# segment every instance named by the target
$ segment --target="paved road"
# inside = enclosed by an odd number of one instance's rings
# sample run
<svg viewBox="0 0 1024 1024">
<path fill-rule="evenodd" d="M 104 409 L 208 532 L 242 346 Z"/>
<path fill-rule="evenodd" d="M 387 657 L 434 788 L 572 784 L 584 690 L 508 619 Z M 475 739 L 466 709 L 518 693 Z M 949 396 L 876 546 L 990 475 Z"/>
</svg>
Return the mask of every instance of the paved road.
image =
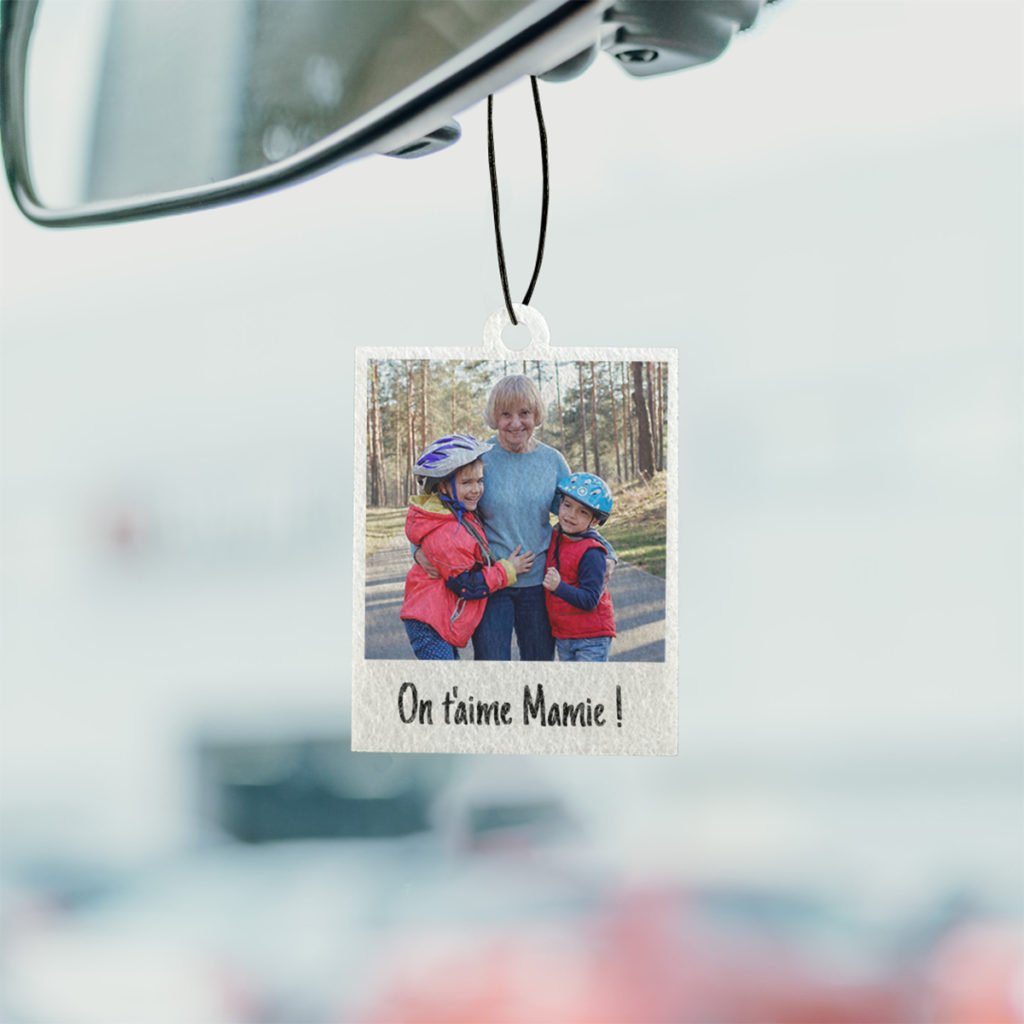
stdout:
<svg viewBox="0 0 1024 1024">
<path fill-rule="evenodd" d="M 610 581 L 618 635 L 612 645 L 611 661 L 663 661 L 665 646 L 665 580 L 623 562 L 617 567 Z M 383 549 L 368 558 L 366 570 L 366 641 L 365 656 L 369 659 L 405 659 L 414 657 L 398 614 L 402 601 L 405 576 L 410 564 L 409 545 L 401 535 Z M 472 659 L 472 644 L 459 653 L 462 658 Z M 513 660 L 519 659 L 513 639 Z"/>
</svg>

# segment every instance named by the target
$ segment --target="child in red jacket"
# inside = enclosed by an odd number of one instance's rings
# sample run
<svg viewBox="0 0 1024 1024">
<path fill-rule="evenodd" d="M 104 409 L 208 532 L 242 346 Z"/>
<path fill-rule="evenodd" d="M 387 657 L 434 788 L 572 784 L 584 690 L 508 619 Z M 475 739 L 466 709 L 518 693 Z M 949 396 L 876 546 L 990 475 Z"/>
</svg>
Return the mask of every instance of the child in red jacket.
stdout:
<svg viewBox="0 0 1024 1024">
<path fill-rule="evenodd" d="M 609 661 L 611 639 L 616 635 L 614 613 L 611 598 L 605 586 L 607 547 L 592 526 L 603 525 L 612 509 L 612 496 L 605 482 L 598 477 L 587 473 L 575 473 L 560 481 L 556 489 L 561 496 L 558 514 L 558 524 L 553 531 L 547 555 L 543 584 L 550 623 L 560 661 Z"/>
<path fill-rule="evenodd" d="M 431 443 L 417 461 L 414 472 L 421 483 L 422 493 L 412 496 L 406 522 L 406 534 L 411 543 L 421 548 L 440 575 L 433 578 L 415 561 L 406 576 L 404 601 L 400 613 L 416 657 L 422 660 L 457 660 L 457 649 L 466 646 L 482 616 L 488 594 L 515 583 L 518 573 L 527 570 L 534 559 L 531 552 L 523 554 L 518 546 L 507 559 L 493 560 L 483 528 L 474 511 L 484 490 L 482 454 L 492 447 L 468 435 L 451 435 Z"/>
</svg>

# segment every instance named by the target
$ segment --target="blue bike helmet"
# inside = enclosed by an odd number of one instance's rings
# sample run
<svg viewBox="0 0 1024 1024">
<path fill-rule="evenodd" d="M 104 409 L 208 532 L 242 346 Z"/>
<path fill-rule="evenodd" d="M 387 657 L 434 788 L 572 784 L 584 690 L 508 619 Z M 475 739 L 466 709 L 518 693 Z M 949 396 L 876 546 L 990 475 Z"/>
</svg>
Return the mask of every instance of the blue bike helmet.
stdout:
<svg viewBox="0 0 1024 1024">
<path fill-rule="evenodd" d="M 574 473 L 557 483 L 556 492 L 572 498 L 594 513 L 599 525 L 603 525 L 612 511 L 613 501 L 612 495 L 606 483 L 598 476 L 588 473 Z"/>
<path fill-rule="evenodd" d="M 427 446 L 414 465 L 414 476 L 423 483 L 443 480 L 452 476 L 458 469 L 475 461 L 485 452 L 491 449 L 493 445 L 479 441 L 470 435 L 454 434 L 437 439 Z"/>
</svg>

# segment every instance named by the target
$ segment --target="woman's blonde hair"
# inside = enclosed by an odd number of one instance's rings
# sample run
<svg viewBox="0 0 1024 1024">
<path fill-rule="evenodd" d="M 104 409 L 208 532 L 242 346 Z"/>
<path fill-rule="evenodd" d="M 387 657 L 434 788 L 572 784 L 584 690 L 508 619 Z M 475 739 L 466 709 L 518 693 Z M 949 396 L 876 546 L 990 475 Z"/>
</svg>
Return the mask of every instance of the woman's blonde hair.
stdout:
<svg viewBox="0 0 1024 1024">
<path fill-rule="evenodd" d="M 484 417 L 488 427 L 497 428 L 497 417 L 502 413 L 521 403 L 534 411 L 535 425 L 539 426 L 544 421 L 544 408 L 537 385 L 528 377 L 521 374 L 505 376 L 495 384 L 490 391 L 484 411 Z"/>
</svg>

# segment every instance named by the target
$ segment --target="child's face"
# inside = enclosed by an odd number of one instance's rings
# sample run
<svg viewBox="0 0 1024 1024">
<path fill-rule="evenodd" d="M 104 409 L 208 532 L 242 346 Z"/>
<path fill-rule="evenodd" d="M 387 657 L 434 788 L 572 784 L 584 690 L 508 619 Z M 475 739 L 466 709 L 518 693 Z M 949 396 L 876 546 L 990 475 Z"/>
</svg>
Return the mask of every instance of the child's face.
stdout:
<svg viewBox="0 0 1024 1024">
<path fill-rule="evenodd" d="M 581 533 L 592 525 L 596 518 L 595 514 L 577 501 L 566 495 L 562 495 L 558 513 L 558 521 L 564 533 L 571 534 Z"/>
<path fill-rule="evenodd" d="M 468 511 L 474 511 L 484 491 L 483 474 L 483 463 L 478 461 L 458 469 L 454 477 L 456 495 Z M 441 485 L 441 489 L 451 498 L 452 491 L 448 481 L 444 481 Z"/>
</svg>

